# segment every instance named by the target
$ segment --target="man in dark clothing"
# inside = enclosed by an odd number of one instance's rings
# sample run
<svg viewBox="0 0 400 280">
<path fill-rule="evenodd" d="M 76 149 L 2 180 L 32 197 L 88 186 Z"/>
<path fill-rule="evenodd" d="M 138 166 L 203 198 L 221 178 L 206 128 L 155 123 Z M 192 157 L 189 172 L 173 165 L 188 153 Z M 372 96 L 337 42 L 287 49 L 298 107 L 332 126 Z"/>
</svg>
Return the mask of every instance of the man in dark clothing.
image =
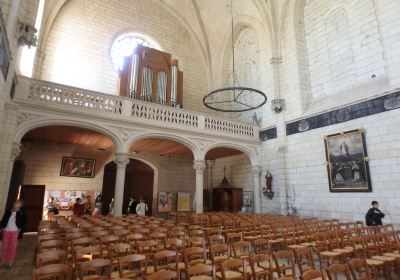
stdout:
<svg viewBox="0 0 400 280">
<path fill-rule="evenodd" d="M 130 214 L 136 214 L 136 207 L 138 203 L 137 202 L 135 198 L 131 196 L 128 204 L 127 214 L 129 215 Z"/>
<path fill-rule="evenodd" d="M 376 201 L 372 201 L 372 208 L 369 209 L 365 217 L 366 219 L 366 225 L 369 226 L 373 226 L 382 225 L 382 218 L 386 217 L 385 216 L 385 214 L 378 209 L 379 207 L 379 203 Z"/>
</svg>

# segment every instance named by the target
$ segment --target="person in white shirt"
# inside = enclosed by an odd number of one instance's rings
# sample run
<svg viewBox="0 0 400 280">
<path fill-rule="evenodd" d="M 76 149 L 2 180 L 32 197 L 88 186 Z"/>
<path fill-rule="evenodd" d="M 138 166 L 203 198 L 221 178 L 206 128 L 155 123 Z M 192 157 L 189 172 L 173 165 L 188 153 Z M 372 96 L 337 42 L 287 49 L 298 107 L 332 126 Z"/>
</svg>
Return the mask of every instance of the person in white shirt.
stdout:
<svg viewBox="0 0 400 280">
<path fill-rule="evenodd" d="M 26 219 L 24 213 L 20 210 L 21 206 L 21 203 L 18 199 L 13 205 L 12 209 L 6 211 L 1 221 L 2 239 L 2 245 L 1 260 L 2 266 L 8 269 L 11 267 L 15 260 L 17 245 L 18 247 L 18 237 L 20 230 L 24 228 L 26 223 Z"/>
<path fill-rule="evenodd" d="M 145 216 L 147 211 L 148 211 L 148 207 L 144 200 L 145 199 L 140 199 L 140 203 L 136 206 L 136 214 L 140 216 Z"/>
</svg>

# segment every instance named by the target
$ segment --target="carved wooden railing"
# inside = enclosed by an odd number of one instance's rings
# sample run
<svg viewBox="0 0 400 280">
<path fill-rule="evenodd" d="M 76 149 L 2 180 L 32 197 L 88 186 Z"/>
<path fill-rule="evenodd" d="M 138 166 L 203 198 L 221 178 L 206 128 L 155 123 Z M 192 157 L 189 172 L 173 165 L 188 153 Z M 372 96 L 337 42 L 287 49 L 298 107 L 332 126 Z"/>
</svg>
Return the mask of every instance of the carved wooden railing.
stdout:
<svg viewBox="0 0 400 280">
<path fill-rule="evenodd" d="M 180 109 L 118 96 L 111 95 L 45 81 L 23 77 L 18 77 L 18 83 L 16 88 L 15 97 L 16 102 L 32 103 L 51 107 L 58 106 L 67 109 L 91 111 L 110 114 L 114 117 L 122 117 L 134 121 L 136 120 L 144 122 L 148 121 L 149 125 L 156 124 L 171 127 L 190 129 L 199 132 L 203 131 L 208 133 L 220 135 L 227 135 L 235 137 L 245 138 L 258 139 L 258 127 L 250 124 L 230 120 L 192 111 Z"/>
</svg>

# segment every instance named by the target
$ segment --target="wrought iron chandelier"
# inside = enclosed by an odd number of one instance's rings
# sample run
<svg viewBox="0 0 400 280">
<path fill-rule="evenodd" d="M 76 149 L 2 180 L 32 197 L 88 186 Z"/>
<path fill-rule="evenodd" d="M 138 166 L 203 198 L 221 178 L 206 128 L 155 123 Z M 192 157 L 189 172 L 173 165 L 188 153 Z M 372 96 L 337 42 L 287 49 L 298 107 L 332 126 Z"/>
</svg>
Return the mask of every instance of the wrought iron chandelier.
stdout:
<svg viewBox="0 0 400 280">
<path fill-rule="evenodd" d="M 231 36 L 232 58 L 232 68 L 233 86 L 220 88 L 213 90 L 203 97 L 203 104 L 208 108 L 216 111 L 225 112 L 242 112 L 254 110 L 263 106 L 267 101 L 267 95 L 260 90 L 254 88 L 241 86 L 238 81 L 235 70 L 235 62 L 234 29 L 233 7 L 232 0 L 231 1 Z"/>
</svg>

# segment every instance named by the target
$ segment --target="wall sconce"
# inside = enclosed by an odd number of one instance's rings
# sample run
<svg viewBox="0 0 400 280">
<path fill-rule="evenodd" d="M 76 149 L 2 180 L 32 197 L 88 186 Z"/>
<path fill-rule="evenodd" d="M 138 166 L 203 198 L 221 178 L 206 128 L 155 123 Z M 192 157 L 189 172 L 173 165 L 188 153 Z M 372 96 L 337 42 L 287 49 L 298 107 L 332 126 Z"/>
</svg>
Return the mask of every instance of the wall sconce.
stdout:
<svg viewBox="0 0 400 280">
<path fill-rule="evenodd" d="M 268 170 L 267 173 L 265 177 L 266 181 L 266 187 L 262 189 L 262 190 L 264 194 L 265 195 L 271 199 L 273 198 L 274 194 L 274 192 L 272 190 L 272 180 L 273 178 L 270 172 Z"/>
</svg>

